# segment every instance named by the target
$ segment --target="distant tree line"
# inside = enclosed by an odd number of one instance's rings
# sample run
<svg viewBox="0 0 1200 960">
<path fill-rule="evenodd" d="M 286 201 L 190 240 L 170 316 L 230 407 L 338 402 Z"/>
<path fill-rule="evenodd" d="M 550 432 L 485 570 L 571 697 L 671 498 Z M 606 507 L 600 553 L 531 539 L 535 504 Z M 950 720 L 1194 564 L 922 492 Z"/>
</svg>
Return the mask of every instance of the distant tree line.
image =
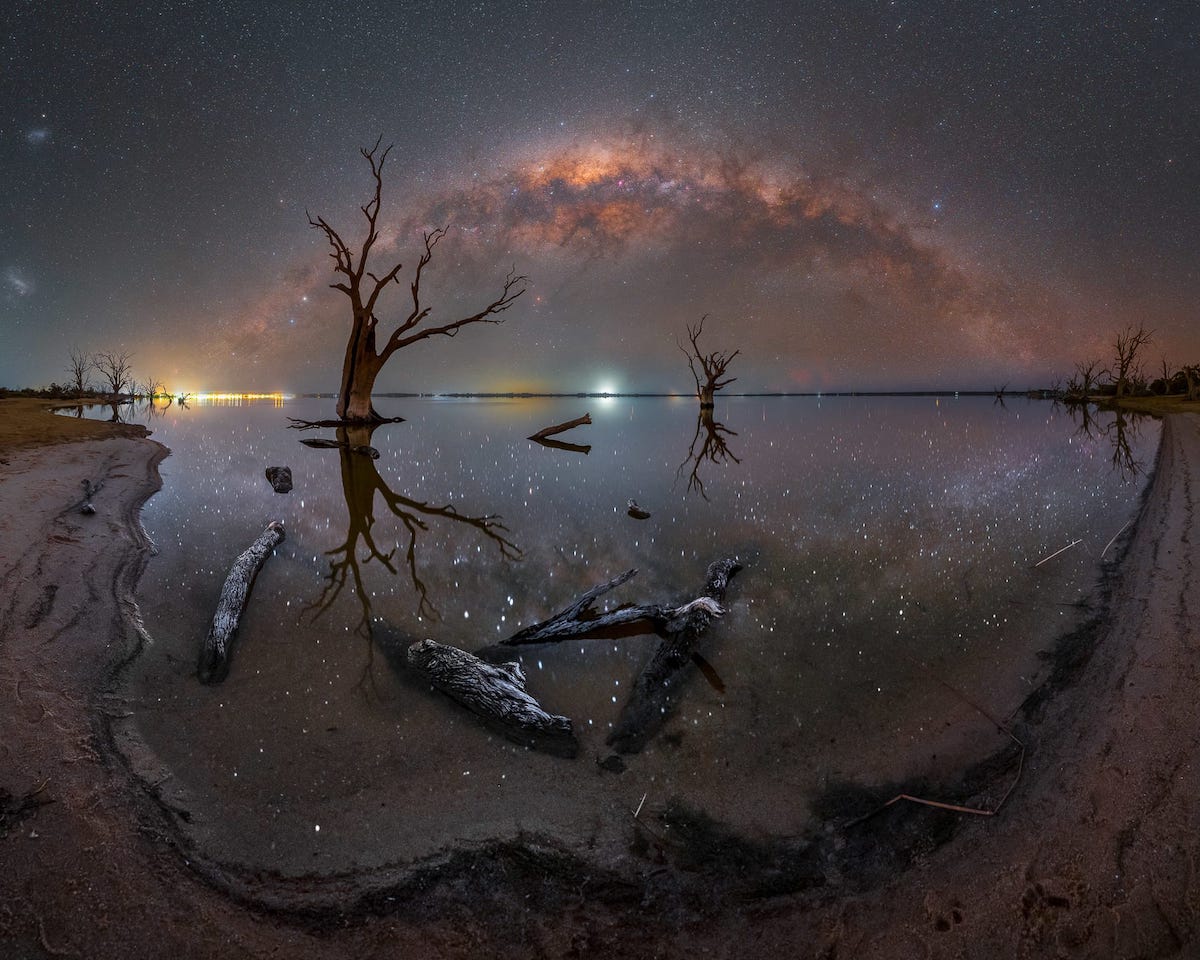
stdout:
<svg viewBox="0 0 1200 960">
<path fill-rule="evenodd" d="M 135 377 L 131 354 L 127 352 L 103 351 L 90 352 L 71 347 L 66 367 L 66 379 L 61 383 L 56 381 L 44 387 L 17 389 L 0 388 L 0 397 L 22 396 L 55 399 L 75 399 L 99 397 L 109 401 L 169 397 L 164 382 L 153 376 Z"/>
<path fill-rule="evenodd" d="M 1143 326 L 1129 326 L 1115 337 L 1110 361 L 1094 358 L 1077 362 L 1073 374 L 1061 392 L 1061 398 L 1069 402 L 1083 403 L 1095 398 L 1156 397 L 1177 397 L 1193 401 L 1200 400 L 1200 364 L 1172 365 L 1164 356 L 1156 369 L 1150 368 L 1145 357 L 1154 333 Z"/>
</svg>

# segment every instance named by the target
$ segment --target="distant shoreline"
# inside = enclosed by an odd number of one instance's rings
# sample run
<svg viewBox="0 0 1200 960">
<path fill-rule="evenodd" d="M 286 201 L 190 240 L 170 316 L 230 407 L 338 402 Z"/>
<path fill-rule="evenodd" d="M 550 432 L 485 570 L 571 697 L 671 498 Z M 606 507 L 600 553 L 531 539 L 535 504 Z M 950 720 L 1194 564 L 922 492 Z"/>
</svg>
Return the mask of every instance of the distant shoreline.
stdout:
<svg viewBox="0 0 1200 960">
<path fill-rule="evenodd" d="M 396 399 L 404 398 L 493 399 L 593 399 L 658 398 L 688 400 L 696 400 L 694 394 L 642 392 L 580 392 L 566 393 L 544 392 L 390 392 L 374 393 L 372 397 Z M 749 398 L 814 398 L 847 397 L 996 397 L 999 391 L 987 390 L 941 390 L 875 391 L 860 390 L 856 391 L 769 392 L 719 393 L 716 399 Z M 1032 389 L 1003 392 L 1004 397 L 1049 396 L 1049 390 Z M 298 398 L 333 399 L 338 394 L 330 392 L 304 392 L 292 395 Z"/>
</svg>

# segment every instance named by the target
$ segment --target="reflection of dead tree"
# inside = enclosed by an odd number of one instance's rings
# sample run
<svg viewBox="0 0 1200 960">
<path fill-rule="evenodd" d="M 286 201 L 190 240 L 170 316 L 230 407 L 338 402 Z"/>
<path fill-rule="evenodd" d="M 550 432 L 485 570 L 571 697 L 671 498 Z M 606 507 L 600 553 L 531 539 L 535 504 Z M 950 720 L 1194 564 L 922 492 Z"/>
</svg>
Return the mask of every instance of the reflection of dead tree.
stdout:
<svg viewBox="0 0 1200 960">
<path fill-rule="evenodd" d="M 687 458 L 682 462 L 677 470 L 677 478 L 691 464 L 687 488 L 689 492 L 695 490 L 707 500 L 704 484 L 700 476 L 700 468 L 703 463 L 725 464 L 729 461 L 740 463 L 740 459 L 729 450 L 725 437 L 738 435 L 714 420 L 711 408 L 702 408 L 689 449 Z"/>
<path fill-rule="evenodd" d="M 1114 419 L 1103 426 L 1094 419 L 1086 403 L 1069 407 L 1073 421 L 1078 411 L 1080 421 L 1076 435 L 1090 439 L 1106 439 L 1112 446 L 1111 462 L 1113 469 L 1119 472 L 1123 479 L 1131 479 L 1141 474 L 1145 467 L 1136 457 L 1133 451 L 1133 442 L 1139 438 L 1141 429 L 1141 416 L 1118 409 L 1114 411 Z"/>
<path fill-rule="evenodd" d="M 689 367 L 695 380 L 696 394 L 702 408 L 710 408 L 714 406 L 714 393 L 738 379 L 732 377 L 721 381 L 730 363 L 741 351 L 737 350 L 728 355 L 721 351 L 716 351 L 706 354 L 702 352 L 698 342 L 708 315 L 704 315 L 694 329 L 687 325 L 688 338 L 691 344 L 690 351 L 677 340 L 677 344 L 688 359 Z M 701 383 L 701 370 L 705 381 Z M 697 363 L 701 369 L 697 371 Z"/>
<path fill-rule="evenodd" d="M 513 560 L 520 559 L 521 551 L 506 535 L 508 531 L 497 515 L 465 516 L 451 504 L 437 506 L 398 494 L 391 490 L 378 471 L 372 458 L 356 454 L 354 449 L 368 446 L 374 426 L 340 426 L 338 436 L 342 486 L 348 514 L 347 533 L 342 544 L 324 552 L 330 557 L 330 570 L 320 597 L 306 608 L 316 610 L 318 616 L 332 606 L 349 579 L 363 610 L 357 629 L 361 633 L 370 636 L 370 599 L 363 582 L 361 565 L 376 560 L 393 575 L 399 574 L 396 558 L 400 543 L 388 550 L 379 547 L 374 534 L 376 496 L 404 526 L 408 536 L 403 562 L 418 598 L 418 615 L 437 620 L 440 615 L 429 597 L 428 587 L 421 577 L 417 561 L 417 543 L 420 532 L 428 531 L 430 520 L 442 519 L 472 527 L 496 544 L 503 558 Z M 366 552 L 360 560 L 360 541 Z"/>
<path fill-rule="evenodd" d="M 1127 415 L 1124 411 L 1117 410 L 1113 420 L 1105 427 L 1103 432 L 1113 447 L 1112 462 L 1114 470 L 1118 471 L 1123 479 L 1131 479 L 1143 473 L 1143 464 L 1134 456 L 1131 443 L 1139 438 L 1141 428 L 1140 417 Z"/>
</svg>

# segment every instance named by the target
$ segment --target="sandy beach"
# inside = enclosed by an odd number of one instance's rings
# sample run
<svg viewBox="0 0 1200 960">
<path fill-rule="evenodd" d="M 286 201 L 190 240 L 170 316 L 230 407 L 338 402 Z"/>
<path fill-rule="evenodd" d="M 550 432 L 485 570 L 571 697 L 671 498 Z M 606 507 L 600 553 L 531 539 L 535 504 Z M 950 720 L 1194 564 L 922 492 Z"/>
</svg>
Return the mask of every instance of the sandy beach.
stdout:
<svg viewBox="0 0 1200 960">
<path fill-rule="evenodd" d="M 16 957 L 361 957 L 365 956 L 979 958 L 1194 956 L 1200 949 L 1200 904 L 1195 879 L 1200 804 L 1197 800 L 1200 565 L 1196 561 L 1194 505 L 1200 494 L 1200 414 L 1167 416 L 1158 460 L 1139 520 L 1118 546 L 1123 554 L 1097 599 L 1102 618 L 1061 650 L 1049 684 L 1013 723 L 1026 751 L 1016 786 L 996 817 L 960 814 L 902 803 L 862 824 L 832 826 L 821 849 L 834 852 L 807 890 L 782 896 L 699 900 L 670 878 L 690 868 L 665 855 L 620 877 L 587 873 L 543 850 L 531 854 L 516 843 L 391 887 L 378 876 L 309 877 L 286 885 L 269 876 L 236 879 L 219 864 L 197 861 L 160 789 L 140 778 L 119 745 L 129 706 L 113 691 L 117 671 L 142 648 L 133 591 L 153 549 L 138 521 L 139 508 L 159 487 L 158 464 L 168 452 L 137 427 L 55 417 L 38 401 L 4 400 L 0 410 L 0 955 Z M 1015 779 L 1011 762 L 970 799 L 954 801 L 983 807 Z M 85 480 L 100 485 L 91 517 L 80 513 Z M 875 845 L 902 853 L 876 856 Z"/>
</svg>

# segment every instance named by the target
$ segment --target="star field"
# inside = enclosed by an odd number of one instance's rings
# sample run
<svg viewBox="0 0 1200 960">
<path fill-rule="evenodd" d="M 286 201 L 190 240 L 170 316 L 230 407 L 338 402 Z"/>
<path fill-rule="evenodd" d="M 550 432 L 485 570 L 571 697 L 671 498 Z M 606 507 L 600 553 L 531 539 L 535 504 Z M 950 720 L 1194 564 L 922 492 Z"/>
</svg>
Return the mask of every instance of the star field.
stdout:
<svg viewBox="0 0 1200 960">
<path fill-rule="evenodd" d="M 628 3 L 182 4 L 13 5 L 0 34 L 0 385 L 38 385 L 63 377 L 67 346 L 133 351 L 138 368 L 180 388 L 326 390 L 336 385 L 348 317 L 331 281 L 322 242 L 305 224 L 308 209 L 357 237 L 370 182 L 358 148 L 380 136 L 396 145 L 385 172 L 383 257 L 415 262 L 422 228 L 449 223 L 452 231 L 430 268 L 430 300 L 446 315 L 486 300 L 512 265 L 533 279 L 531 291 L 503 327 L 468 330 L 453 342 L 424 343 L 391 362 L 378 384 L 382 390 L 582 389 L 605 377 L 624 390 L 688 389 L 673 336 L 706 312 L 714 339 L 742 347 L 739 387 L 749 390 L 1040 385 L 1062 376 L 1081 354 L 1102 354 L 1115 329 L 1140 321 L 1157 331 L 1151 355 L 1200 360 L 1199 279 L 1200 196 L 1200 14 L 1192 4 L 1056 3 L 897 3 Z"/>
</svg>

